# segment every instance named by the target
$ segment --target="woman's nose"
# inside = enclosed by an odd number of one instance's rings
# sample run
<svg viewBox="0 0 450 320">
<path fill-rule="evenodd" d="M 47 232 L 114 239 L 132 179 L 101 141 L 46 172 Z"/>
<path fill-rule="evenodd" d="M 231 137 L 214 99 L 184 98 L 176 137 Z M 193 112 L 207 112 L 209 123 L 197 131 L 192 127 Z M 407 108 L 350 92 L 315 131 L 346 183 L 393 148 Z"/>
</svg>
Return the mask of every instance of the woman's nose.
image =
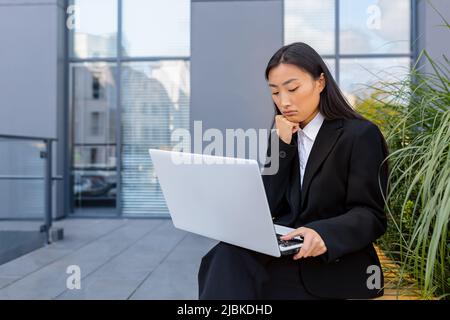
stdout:
<svg viewBox="0 0 450 320">
<path fill-rule="evenodd" d="M 280 99 L 281 105 L 284 108 L 286 108 L 290 106 L 290 101 L 287 95 L 281 95 L 281 101 Z"/>
</svg>

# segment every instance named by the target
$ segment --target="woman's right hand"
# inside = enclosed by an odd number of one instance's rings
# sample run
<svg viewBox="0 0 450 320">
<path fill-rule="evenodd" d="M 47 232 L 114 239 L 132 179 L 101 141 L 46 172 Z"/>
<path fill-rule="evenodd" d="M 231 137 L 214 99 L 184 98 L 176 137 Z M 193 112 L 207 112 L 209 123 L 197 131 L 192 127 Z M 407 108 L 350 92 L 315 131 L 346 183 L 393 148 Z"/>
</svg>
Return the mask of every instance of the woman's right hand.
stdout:
<svg viewBox="0 0 450 320">
<path fill-rule="evenodd" d="M 292 135 L 298 131 L 299 129 L 299 123 L 292 122 L 288 120 L 282 115 L 276 115 L 275 119 L 276 131 L 278 135 L 284 143 L 290 144 L 292 139 Z"/>
</svg>

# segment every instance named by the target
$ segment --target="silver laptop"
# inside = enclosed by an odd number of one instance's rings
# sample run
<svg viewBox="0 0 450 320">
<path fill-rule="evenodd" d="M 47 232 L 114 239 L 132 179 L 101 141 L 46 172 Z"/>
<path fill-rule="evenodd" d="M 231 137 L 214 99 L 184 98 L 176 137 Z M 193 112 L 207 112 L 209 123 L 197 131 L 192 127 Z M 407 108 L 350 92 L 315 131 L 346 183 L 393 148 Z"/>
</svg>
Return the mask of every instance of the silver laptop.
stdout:
<svg viewBox="0 0 450 320">
<path fill-rule="evenodd" d="M 272 218 L 267 200 L 258 162 L 253 160 L 169 151 L 148 149 L 174 225 L 177 228 L 272 256 L 279 257 L 297 252 L 302 245 L 304 239 L 297 237 L 288 241 L 283 241 L 278 238 L 294 229 L 274 224 Z"/>
</svg>

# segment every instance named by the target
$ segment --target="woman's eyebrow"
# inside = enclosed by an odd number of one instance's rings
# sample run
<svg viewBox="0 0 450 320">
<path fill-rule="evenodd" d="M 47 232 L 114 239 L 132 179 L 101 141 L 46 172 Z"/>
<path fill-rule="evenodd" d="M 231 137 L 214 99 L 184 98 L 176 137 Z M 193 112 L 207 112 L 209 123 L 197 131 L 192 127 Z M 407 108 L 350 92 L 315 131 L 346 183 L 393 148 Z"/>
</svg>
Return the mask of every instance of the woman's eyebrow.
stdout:
<svg viewBox="0 0 450 320">
<path fill-rule="evenodd" d="M 295 80 L 299 80 L 296 78 L 292 78 L 288 80 L 281 84 L 284 85 L 285 85 Z M 271 84 L 269 82 L 269 86 L 274 87 L 278 87 L 277 85 Z"/>
</svg>

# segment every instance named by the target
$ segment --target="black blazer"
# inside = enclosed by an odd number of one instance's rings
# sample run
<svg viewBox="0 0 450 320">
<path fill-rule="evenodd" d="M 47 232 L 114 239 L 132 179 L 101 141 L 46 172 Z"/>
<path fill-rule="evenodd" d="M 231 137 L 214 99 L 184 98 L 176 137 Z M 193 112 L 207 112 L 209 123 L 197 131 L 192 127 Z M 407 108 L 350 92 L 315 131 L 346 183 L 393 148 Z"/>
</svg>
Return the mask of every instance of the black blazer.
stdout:
<svg viewBox="0 0 450 320">
<path fill-rule="evenodd" d="M 306 167 L 301 190 L 300 185 L 299 159 L 297 145 L 297 134 L 294 134 L 290 144 L 286 144 L 275 134 L 279 141 L 279 169 L 276 174 L 262 176 L 271 212 L 275 223 L 296 228 L 303 226 L 313 229 L 321 236 L 327 247 L 327 252 L 321 256 L 299 259 L 301 277 L 307 290 L 320 297 L 337 298 L 370 298 L 383 295 L 383 276 L 381 271 L 381 290 L 368 288 L 367 281 L 374 271 L 367 268 L 372 265 L 381 266 L 372 242 L 381 236 L 386 230 L 387 225 L 383 197 L 380 187 L 386 195 L 388 170 L 386 164 L 381 165 L 388 153 L 381 133 L 376 125 L 366 120 L 352 119 L 324 120 L 312 148 Z M 270 143 L 267 154 L 271 156 Z M 269 161 L 264 167 L 271 166 Z"/>
</svg>

